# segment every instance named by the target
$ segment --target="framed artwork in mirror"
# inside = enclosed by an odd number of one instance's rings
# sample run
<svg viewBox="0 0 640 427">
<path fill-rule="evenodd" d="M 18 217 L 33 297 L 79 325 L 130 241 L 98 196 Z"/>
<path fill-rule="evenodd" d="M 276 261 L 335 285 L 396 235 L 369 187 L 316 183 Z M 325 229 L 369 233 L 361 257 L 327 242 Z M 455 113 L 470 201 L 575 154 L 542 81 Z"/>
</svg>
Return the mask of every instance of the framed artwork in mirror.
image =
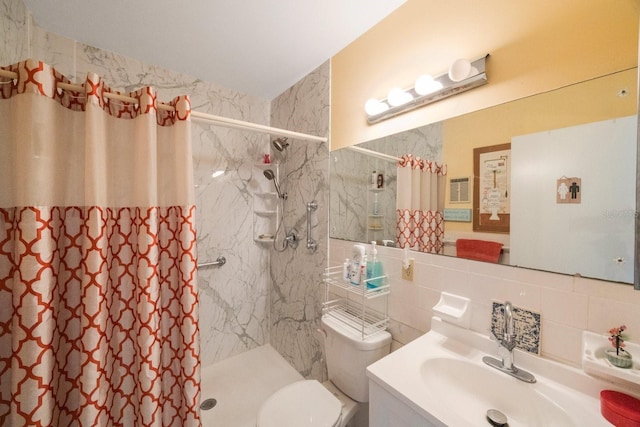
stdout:
<svg viewBox="0 0 640 427">
<path fill-rule="evenodd" d="M 474 179 L 473 214 L 473 231 L 504 233 L 508 233 L 510 229 L 510 166 L 511 144 L 507 143 L 493 146 L 474 148 Z"/>
</svg>

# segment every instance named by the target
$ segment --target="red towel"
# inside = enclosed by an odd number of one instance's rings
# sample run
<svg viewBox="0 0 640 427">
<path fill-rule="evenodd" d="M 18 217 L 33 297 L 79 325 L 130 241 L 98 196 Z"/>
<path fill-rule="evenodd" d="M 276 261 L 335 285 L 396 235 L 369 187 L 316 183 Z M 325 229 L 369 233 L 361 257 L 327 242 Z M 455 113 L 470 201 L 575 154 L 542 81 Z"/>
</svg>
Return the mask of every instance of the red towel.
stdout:
<svg viewBox="0 0 640 427">
<path fill-rule="evenodd" d="M 503 244 L 497 242 L 469 239 L 458 239 L 456 242 L 457 257 L 475 260 L 497 263 L 502 250 Z"/>
</svg>

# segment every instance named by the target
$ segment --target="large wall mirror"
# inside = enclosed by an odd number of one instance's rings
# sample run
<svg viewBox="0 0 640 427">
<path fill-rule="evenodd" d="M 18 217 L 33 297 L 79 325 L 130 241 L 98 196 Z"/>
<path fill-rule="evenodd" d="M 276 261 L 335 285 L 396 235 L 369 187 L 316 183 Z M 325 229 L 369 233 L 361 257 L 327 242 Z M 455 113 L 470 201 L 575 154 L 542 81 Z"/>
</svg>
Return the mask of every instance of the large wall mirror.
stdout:
<svg viewBox="0 0 640 427">
<path fill-rule="evenodd" d="M 387 246 L 396 246 L 397 158 L 407 154 L 446 165 L 444 204 L 445 216 L 442 255 L 458 256 L 456 244 L 460 239 L 503 244 L 498 263 L 632 284 L 634 280 L 637 132 L 637 67 L 407 131 L 358 145 L 367 153 L 345 148 L 331 152 L 330 234 L 332 238 L 361 242 L 377 241 Z M 508 232 L 474 231 L 472 217 L 478 213 L 474 209 L 473 185 L 480 180 L 474 170 L 474 149 L 500 146 L 507 143 L 511 144 L 507 162 L 501 172 L 508 185 L 501 189 L 510 218 Z"/>
</svg>

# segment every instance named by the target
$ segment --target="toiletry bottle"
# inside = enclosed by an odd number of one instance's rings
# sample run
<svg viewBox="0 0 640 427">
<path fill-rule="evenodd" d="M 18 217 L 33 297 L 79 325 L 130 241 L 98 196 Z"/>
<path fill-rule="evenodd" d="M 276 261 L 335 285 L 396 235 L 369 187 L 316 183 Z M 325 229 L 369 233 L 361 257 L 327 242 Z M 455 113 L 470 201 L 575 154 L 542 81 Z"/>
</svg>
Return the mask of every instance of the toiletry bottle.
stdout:
<svg viewBox="0 0 640 427">
<path fill-rule="evenodd" d="M 343 264 L 343 266 L 342 279 L 346 282 L 350 282 L 350 278 L 351 266 L 350 260 L 347 258 Z"/>
<path fill-rule="evenodd" d="M 372 173 L 371 178 L 370 185 L 372 189 L 378 188 L 377 187 L 377 172 L 374 170 Z"/>
<path fill-rule="evenodd" d="M 371 280 L 366 281 L 367 288 L 371 289 L 376 288 L 382 285 L 382 281 L 383 269 L 381 261 L 377 259 L 377 251 L 376 242 L 372 240 L 371 245 L 371 257 L 367 263 L 367 267 L 366 278 Z"/>
<path fill-rule="evenodd" d="M 364 255 L 360 264 L 360 276 L 361 280 L 364 279 L 366 279 L 367 275 L 367 255 Z"/>
<path fill-rule="evenodd" d="M 356 285 L 360 285 L 360 281 L 366 277 L 361 277 L 360 271 L 361 263 L 365 255 L 365 246 L 358 244 L 353 246 L 351 262 L 351 267 L 350 278 L 351 284 Z"/>
</svg>

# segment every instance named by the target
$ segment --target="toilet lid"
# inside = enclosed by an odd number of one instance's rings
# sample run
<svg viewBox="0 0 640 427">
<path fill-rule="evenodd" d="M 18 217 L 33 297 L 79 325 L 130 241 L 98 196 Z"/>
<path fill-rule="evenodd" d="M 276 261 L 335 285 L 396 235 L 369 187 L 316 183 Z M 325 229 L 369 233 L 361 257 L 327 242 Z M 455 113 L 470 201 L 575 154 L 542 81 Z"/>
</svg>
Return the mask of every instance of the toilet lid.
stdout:
<svg viewBox="0 0 640 427">
<path fill-rule="evenodd" d="M 339 423 L 341 414 L 341 402 L 316 380 L 303 380 L 287 385 L 269 397 L 260 408 L 257 418 L 257 427 L 333 427 Z"/>
</svg>

